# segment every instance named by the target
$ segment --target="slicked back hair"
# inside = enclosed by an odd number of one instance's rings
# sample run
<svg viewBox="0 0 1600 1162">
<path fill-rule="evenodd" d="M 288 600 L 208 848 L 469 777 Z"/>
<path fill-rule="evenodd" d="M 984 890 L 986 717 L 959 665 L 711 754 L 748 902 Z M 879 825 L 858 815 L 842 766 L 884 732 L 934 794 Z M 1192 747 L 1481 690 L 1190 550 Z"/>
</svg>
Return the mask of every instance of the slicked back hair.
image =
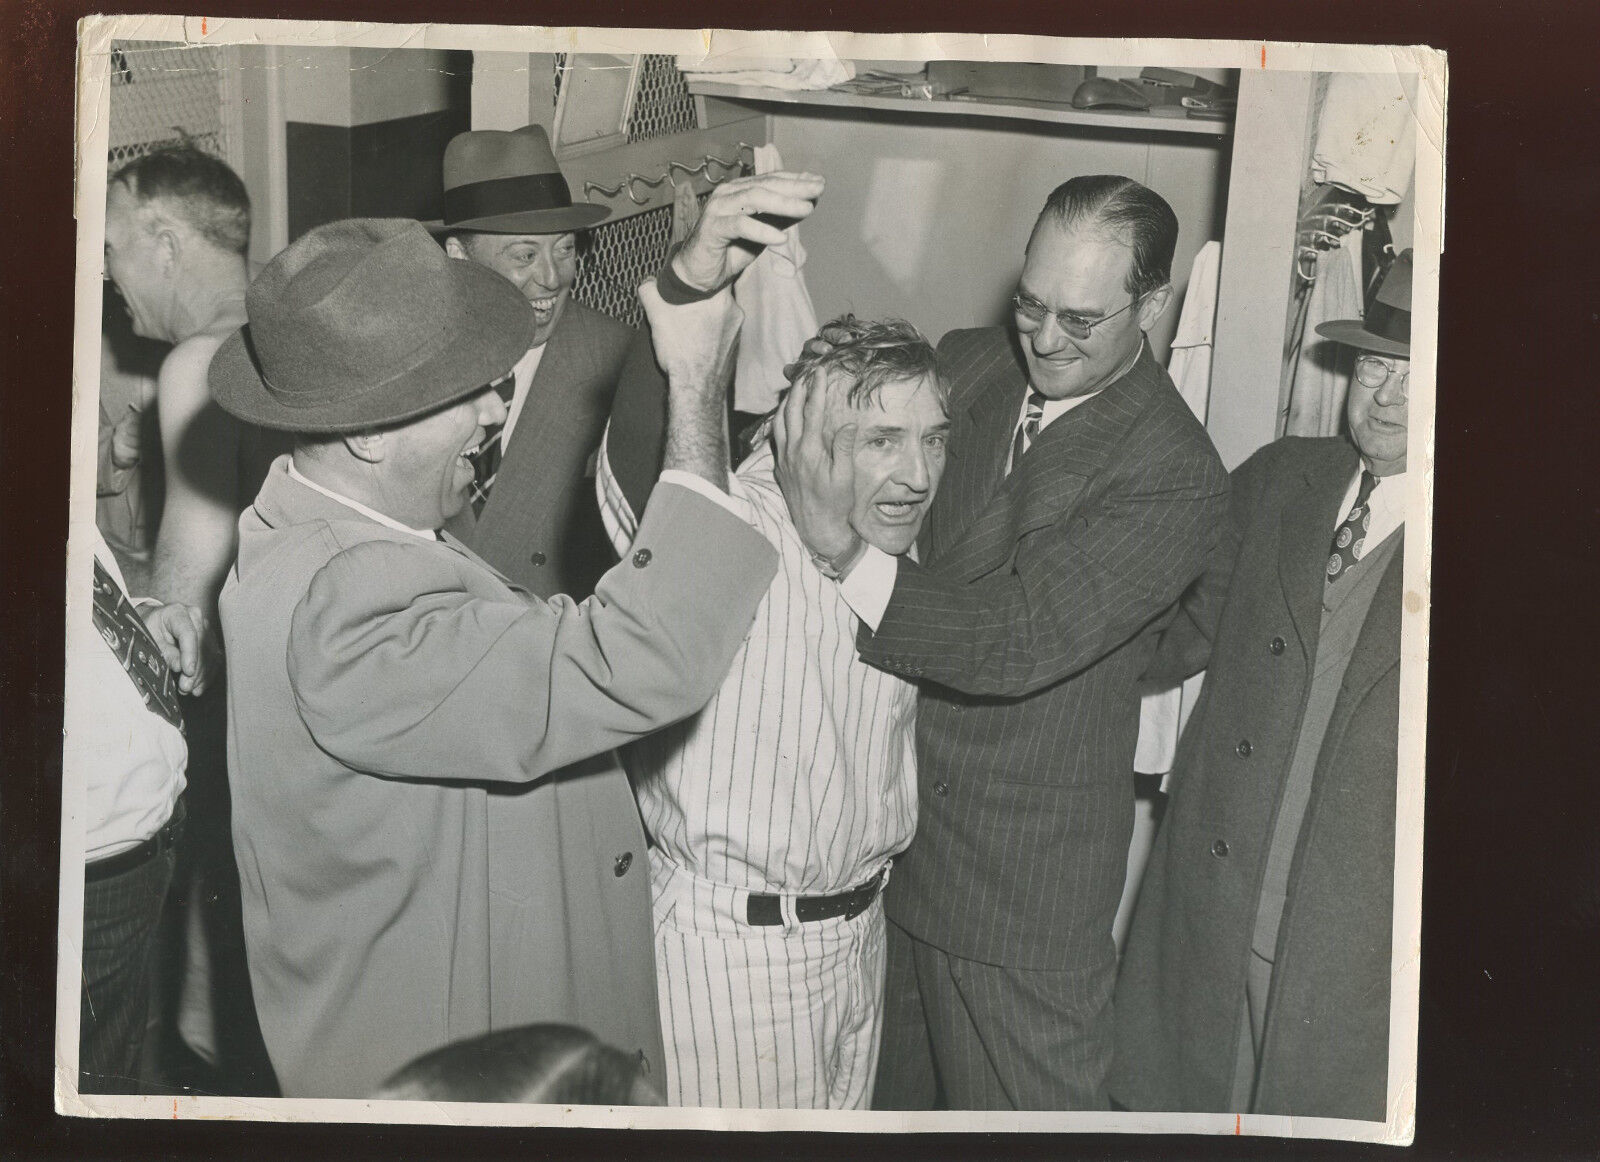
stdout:
<svg viewBox="0 0 1600 1162">
<path fill-rule="evenodd" d="M 142 206 L 160 202 L 218 250 L 243 255 L 247 251 L 250 233 L 250 199 L 242 181 L 225 162 L 187 143 L 160 148 L 126 163 L 110 180 L 122 184 Z"/>
<path fill-rule="evenodd" d="M 1120 175 L 1093 175 L 1074 178 L 1057 187 L 1048 198 L 1035 225 L 1035 232 L 1048 221 L 1063 229 L 1094 228 L 1124 239 L 1134 252 L 1126 289 L 1136 299 L 1169 283 L 1179 227 L 1175 213 L 1165 199 L 1137 181 Z"/>
<path fill-rule="evenodd" d="M 848 314 L 823 325 L 817 337 L 829 345 L 826 351 L 812 351 L 814 344 L 808 344 L 807 352 L 784 370 L 789 382 L 797 382 L 816 369 L 843 371 L 849 378 L 848 403 L 858 408 L 874 402 L 886 382 L 925 381 L 932 387 L 942 407 L 948 410 L 948 394 L 937 372 L 937 358 L 934 348 L 914 326 L 902 320 L 861 321 Z"/>
</svg>

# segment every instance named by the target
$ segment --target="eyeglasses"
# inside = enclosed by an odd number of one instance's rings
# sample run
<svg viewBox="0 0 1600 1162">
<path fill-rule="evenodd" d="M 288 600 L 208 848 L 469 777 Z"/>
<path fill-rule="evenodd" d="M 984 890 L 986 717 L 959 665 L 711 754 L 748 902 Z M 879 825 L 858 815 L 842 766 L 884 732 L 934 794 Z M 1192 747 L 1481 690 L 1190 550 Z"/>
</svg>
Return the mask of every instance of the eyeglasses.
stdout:
<svg viewBox="0 0 1600 1162">
<path fill-rule="evenodd" d="M 1118 310 L 1093 321 L 1086 321 L 1074 314 L 1067 312 L 1054 312 L 1042 302 L 1018 290 L 1012 297 L 1012 304 L 1019 317 L 1029 323 L 1029 331 L 1042 326 L 1046 318 L 1053 315 L 1062 331 L 1074 340 L 1081 341 L 1089 339 L 1094 329 L 1134 307 L 1144 296 L 1140 295 Z"/>
<path fill-rule="evenodd" d="M 1394 365 L 1387 360 L 1375 355 L 1363 355 L 1357 358 L 1355 365 L 1355 376 L 1362 385 L 1373 390 L 1381 389 L 1393 376 L 1398 375 L 1401 393 L 1408 396 L 1409 374 L 1409 367 L 1404 371 L 1396 371 Z"/>
</svg>

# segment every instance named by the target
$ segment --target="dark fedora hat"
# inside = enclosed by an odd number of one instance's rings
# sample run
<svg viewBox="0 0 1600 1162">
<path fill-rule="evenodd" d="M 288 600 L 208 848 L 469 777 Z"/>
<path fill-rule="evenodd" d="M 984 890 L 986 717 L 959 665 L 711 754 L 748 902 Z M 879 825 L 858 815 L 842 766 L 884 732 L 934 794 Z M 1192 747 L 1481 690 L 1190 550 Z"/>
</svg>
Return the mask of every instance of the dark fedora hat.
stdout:
<svg viewBox="0 0 1600 1162">
<path fill-rule="evenodd" d="M 426 223 L 429 229 L 442 233 L 456 230 L 516 234 L 554 234 L 592 226 L 609 217 L 609 209 L 585 202 L 573 203 L 567 182 L 558 167 L 544 128 L 533 124 L 514 131 L 483 130 L 460 133 L 449 142 L 443 158 L 443 218 Z"/>
<path fill-rule="evenodd" d="M 247 324 L 224 341 L 209 367 L 209 386 L 219 405 L 234 416 L 261 426 L 299 432 L 340 433 L 401 423 L 473 394 L 508 371 L 530 345 L 536 323 L 531 307 L 512 284 L 486 267 L 449 258 L 418 221 L 398 219 L 348 219 L 314 228 L 282 251 L 251 284 L 246 295 Z"/>
<path fill-rule="evenodd" d="M 1396 256 L 1385 274 L 1372 303 L 1362 320 L 1336 320 L 1320 324 L 1315 328 L 1318 334 L 1328 339 L 1380 354 L 1409 358 L 1413 259 L 1413 250 L 1407 249 Z"/>
</svg>

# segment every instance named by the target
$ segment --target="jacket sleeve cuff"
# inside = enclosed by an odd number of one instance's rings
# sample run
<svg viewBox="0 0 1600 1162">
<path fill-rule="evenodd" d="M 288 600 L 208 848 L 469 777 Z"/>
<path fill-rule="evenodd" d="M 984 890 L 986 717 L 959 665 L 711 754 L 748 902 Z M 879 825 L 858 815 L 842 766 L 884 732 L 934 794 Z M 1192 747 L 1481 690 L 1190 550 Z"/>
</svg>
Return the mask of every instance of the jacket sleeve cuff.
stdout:
<svg viewBox="0 0 1600 1162">
<path fill-rule="evenodd" d="M 674 268 L 673 261 L 678 251 L 675 247 L 657 275 L 656 281 L 657 291 L 668 305 L 684 305 L 705 300 L 714 296 L 720 288 L 704 291 L 692 286 L 679 277 Z"/>
</svg>

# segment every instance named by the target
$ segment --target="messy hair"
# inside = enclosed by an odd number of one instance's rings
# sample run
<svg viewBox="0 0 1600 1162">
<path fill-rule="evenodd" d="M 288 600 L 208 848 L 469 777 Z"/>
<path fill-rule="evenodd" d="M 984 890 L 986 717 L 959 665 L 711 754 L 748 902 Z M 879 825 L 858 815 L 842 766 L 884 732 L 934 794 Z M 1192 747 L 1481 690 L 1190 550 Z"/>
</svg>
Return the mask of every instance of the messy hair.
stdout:
<svg viewBox="0 0 1600 1162">
<path fill-rule="evenodd" d="M 783 369 L 790 382 L 796 382 L 815 371 L 842 371 L 850 380 L 847 398 L 851 405 L 859 408 L 875 401 L 885 382 L 925 381 L 932 386 L 942 407 L 948 408 L 947 392 L 938 374 L 935 349 L 914 326 L 902 320 L 861 321 L 848 314 L 823 325 L 816 338 L 808 342 L 799 359 Z"/>
<path fill-rule="evenodd" d="M 242 180 L 226 163 L 186 142 L 154 150 L 122 166 L 110 180 L 123 185 L 142 205 L 160 202 L 215 247 L 226 252 L 245 254 L 250 240 L 250 201 Z"/>
</svg>

